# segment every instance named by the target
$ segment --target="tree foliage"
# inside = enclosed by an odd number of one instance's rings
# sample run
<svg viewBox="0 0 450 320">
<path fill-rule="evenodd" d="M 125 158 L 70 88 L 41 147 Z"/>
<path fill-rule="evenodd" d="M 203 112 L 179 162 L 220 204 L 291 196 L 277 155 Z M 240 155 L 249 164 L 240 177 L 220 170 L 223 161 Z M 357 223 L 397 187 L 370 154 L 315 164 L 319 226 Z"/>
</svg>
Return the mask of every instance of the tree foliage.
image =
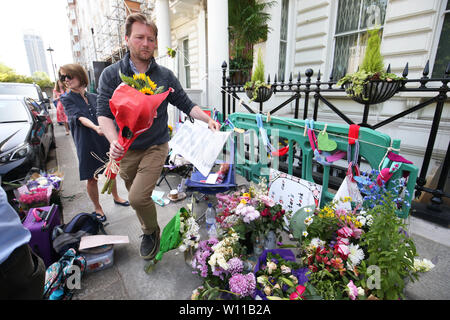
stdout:
<svg viewBox="0 0 450 320">
<path fill-rule="evenodd" d="M 48 75 L 44 72 L 39 71 L 34 73 L 31 77 L 23 75 L 17 74 L 14 69 L 11 68 L 0 62 L 0 82 L 28 83 L 35 83 L 42 88 L 54 88 L 54 83 L 50 79 Z"/>
</svg>

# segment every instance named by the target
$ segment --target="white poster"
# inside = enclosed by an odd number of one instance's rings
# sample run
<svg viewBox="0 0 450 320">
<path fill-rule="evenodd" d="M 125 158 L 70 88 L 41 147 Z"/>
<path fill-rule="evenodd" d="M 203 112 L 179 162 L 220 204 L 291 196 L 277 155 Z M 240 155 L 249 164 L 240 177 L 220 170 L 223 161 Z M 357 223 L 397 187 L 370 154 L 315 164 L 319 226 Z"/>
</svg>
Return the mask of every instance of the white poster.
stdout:
<svg viewBox="0 0 450 320">
<path fill-rule="evenodd" d="M 290 219 L 294 213 L 303 207 L 313 205 L 317 208 L 320 206 L 320 202 L 322 190 L 322 186 L 312 182 L 272 169 L 270 169 L 269 178 L 269 195 L 275 202 L 280 204 L 286 212 L 285 219 L 286 225 L 289 225 Z M 289 215 L 288 211 L 292 211 Z"/>
<path fill-rule="evenodd" d="M 215 163 L 216 160 L 232 131 L 225 132 L 217 131 L 213 132 L 204 122 L 195 120 L 194 123 L 187 121 L 183 124 L 169 142 L 169 148 L 171 148 L 173 154 L 178 154 L 194 165 L 198 169 L 200 173 L 206 177 L 210 172 Z"/>
</svg>

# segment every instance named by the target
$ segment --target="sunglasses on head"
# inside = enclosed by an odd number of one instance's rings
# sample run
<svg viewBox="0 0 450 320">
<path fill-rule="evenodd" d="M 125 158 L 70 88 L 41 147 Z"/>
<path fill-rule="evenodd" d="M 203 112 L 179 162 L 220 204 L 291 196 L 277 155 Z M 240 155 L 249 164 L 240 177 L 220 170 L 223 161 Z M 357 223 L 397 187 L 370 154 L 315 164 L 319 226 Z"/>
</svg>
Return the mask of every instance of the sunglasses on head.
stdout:
<svg viewBox="0 0 450 320">
<path fill-rule="evenodd" d="M 73 79 L 73 77 L 69 75 L 61 75 L 60 78 L 61 81 L 65 81 L 66 79 L 71 80 Z"/>
</svg>

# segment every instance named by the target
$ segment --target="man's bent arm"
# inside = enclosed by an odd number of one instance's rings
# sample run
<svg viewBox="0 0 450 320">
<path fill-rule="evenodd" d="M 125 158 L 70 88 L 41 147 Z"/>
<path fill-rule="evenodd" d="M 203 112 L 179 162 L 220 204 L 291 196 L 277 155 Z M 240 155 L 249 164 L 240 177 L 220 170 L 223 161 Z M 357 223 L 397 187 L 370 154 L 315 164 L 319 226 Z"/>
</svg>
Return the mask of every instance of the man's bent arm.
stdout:
<svg viewBox="0 0 450 320">
<path fill-rule="evenodd" d="M 191 116 L 195 119 L 202 121 L 208 124 L 208 126 L 211 130 L 215 130 L 219 131 L 220 129 L 220 124 L 215 121 L 204 112 L 200 107 L 196 105 L 192 109 L 190 113 L 190 117 Z"/>
</svg>

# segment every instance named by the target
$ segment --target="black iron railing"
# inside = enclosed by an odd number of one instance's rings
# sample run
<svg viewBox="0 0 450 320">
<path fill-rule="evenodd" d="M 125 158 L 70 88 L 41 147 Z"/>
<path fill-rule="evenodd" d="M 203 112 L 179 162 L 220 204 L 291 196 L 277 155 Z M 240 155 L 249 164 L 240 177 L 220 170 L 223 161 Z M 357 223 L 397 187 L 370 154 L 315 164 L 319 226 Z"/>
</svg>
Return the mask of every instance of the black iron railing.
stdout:
<svg viewBox="0 0 450 320">
<path fill-rule="evenodd" d="M 422 192 L 431 193 L 431 203 L 421 208 L 417 203 L 416 214 L 450 227 L 450 209 L 443 205 L 443 197 L 450 198 L 450 195 L 444 192 L 449 173 L 450 157 L 450 141 L 447 149 L 436 189 L 425 187 L 427 174 L 440 125 L 444 104 L 448 99 L 447 94 L 449 90 L 448 83 L 450 79 L 450 62 L 448 65 L 442 78 L 429 78 L 429 62 L 427 62 L 421 78 L 413 79 L 407 78 L 409 72 L 407 63 L 402 73 L 403 78 L 396 92 L 420 92 L 427 93 L 428 99 L 406 110 L 377 123 L 369 124 L 368 120 L 370 112 L 370 103 L 363 103 L 364 107 L 362 121 L 357 124 L 376 130 L 397 120 L 427 107 L 434 108 L 434 114 L 421 169 L 416 186 L 416 197 L 420 196 Z M 314 73 L 312 69 L 307 69 L 304 75 L 307 77 L 303 80 L 300 71 L 295 77 L 291 72 L 287 81 L 280 79 L 275 75 L 272 83 L 269 75 L 267 81 L 275 94 L 279 92 L 291 94 L 279 105 L 268 111 L 272 115 L 293 102 L 295 105 L 293 118 L 299 118 L 301 100 L 303 103 L 303 119 L 307 119 L 310 106 L 310 99 L 313 103 L 313 120 L 317 121 L 319 105 L 320 101 L 348 124 L 356 124 L 353 120 L 348 117 L 322 93 L 330 93 L 345 92 L 345 88 L 336 86 L 337 81 L 331 73 L 328 81 L 322 81 L 322 75 L 320 69 L 315 80 L 313 80 Z M 263 113 L 264 102 L 258 102 L 259 109 L 255 110 L 243 101 L 238 95 L 245 92 L 243 87 L 246 80 L 241 78 L 237 81 L 231 80 L 227 73 L 227 65 L 224 61 L 222 65 L 222 112 L 225 120 L 227 115 L 236 112 L 236 106 L 240 103 L 249 113 Z M 390 72 L 389 65 L 386 72 Z M 430 93 L 434 94 L 430 99 Z"/>
</svg>

